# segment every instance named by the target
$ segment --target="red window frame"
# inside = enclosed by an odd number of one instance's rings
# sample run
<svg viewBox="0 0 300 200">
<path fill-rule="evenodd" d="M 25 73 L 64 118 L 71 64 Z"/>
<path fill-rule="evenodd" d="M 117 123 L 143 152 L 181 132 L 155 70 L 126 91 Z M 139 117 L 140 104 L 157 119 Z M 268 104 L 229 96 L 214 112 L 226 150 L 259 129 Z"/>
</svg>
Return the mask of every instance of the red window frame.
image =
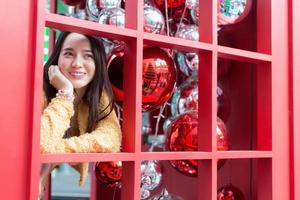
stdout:
<svg viewBox="0 0 300 200">
<path fill-rule="evenodd" d="M 284 1 L 269 1 L 257 0 L 263 6 L 270 7 L 257 15 L 262 16 L 269 12 L 271 19 L 269 24 L 263 20 L 258 23 L 258 48 L 262 48 L 260 53 L 219 46 L 217 42 L 217 35 L 216 12 L 217 0 L 199 0 L 205 12 L 200 12 L 200 20 L 207 29 L 200 29 L 201 42 L 194 42 L 154 35 L 143 32 L 143 2 L 136 0 L 126 1 L 126 29 L 121 29 L 92 23 L 87 21 L 83 22 L 76 19 L 45 13 L 45 0 L 35 0 L 33 19 L 35 23 L 34 29 L 35 33 L 32 38 L 33 44 L 34 69 L 30 72 L 33 79 L 31 83 L 32 93 L 32 102 L 30 123 L 31 133 L 30 174 L 30 199 L 35 200 L 38 192 L 39 167 L 41 163 L 60 162 L 96 161 L 100 160 L 104 161 L 117 160 L 125 161 L 123 167 L 123 172 L 127 178 L 123 180 L 122 199 L 129 200 L 140 198 L 140 161 L 158 158 L 162 160 L 189 158 L 204 160 L 206 164 L 202 166 L 207 173 L 199 179 L 199 187 L 207 192 L 200 199 L 215 199 L 217 192 L 217 158 L 268 158 L 272 160 L 272 180 L 267 180 L 272 182 L 271 195 L 260 199 L 290 199 L 290 191 L 291 187 L 289 176 L 290 170 L 289 165 L 290 143 L 288 134 L 289 130 L 288 67 L 288 13 L 288 3 Z M 125 66 L 135 66 L 128 69 L 128 73 L 124 78 L 125 88 L 124 113 L 123 132 L 124 136 L 123 145 L 124 153 L 110 154 L 94 154 L 40 155 L 39 148 L 40 115 L 41 111 L 42 82 L 43 34 L 44 26 L 97 35 L 117 39 L 126 40 L 130 51 L 125 59 Z M 200 112 L 210 112 L 206 125 L 201 127 L 202 131 L 210 133 L 204 140 L 204 145 L 198 148 L 205 151 L 196 153 L 184 152 L 177 153 L 169 152 L 158 153 L 152 152 L 141 152 L 141 107 L 141 84 L 135 84 L 142 82 L 142 72 L 139 67 L 142 63 L 142 51 L 144 42 L 165 47 L 187 50 L 196 50 L 202 53 L 205 61 L 201 67 L 212 69 L 206 73 L 211 74 L 206 81 L 210 83 L 210 88 L 203 100 L 207 107 L 200 108 Z M 241 151 L 217 152 L 215 138 L 212 133 L 215 126 L 216 117 L 212 114 L 216 106 L 215 98 L 216 84 L 217 58 L 220 54 L 225 57 L 257 63 L 270 63 L 272 70 L 271 94 L 272 110 L 271 122 L 272 140 L 272 151 Z M 270 52 L 264 44 L 264 40 L 270 40 L 271 47 Z M 272 38 L 263 37 L 265 32 L 271 32 Z M 295 111 L 294 122 L 298 117 L 298 108 L 294 107 Z M 295 142 L 295 156 L 299 156 L 296 150 L 297 146 Z M 294 103 L 300 95 L 294 95 Z M 299 166 L 299 162 L 295 159 L 295 167 Z M 293 72 L 295 82 L 298 76 Z M 299 129 L 294 123 L 294 131 Z M 299 181 L 296 177 L 295 182 L 299 186 Z M 299 63 L 295 55 L 294 62 Z M 283 42 L 277 39 L 283 37 Z M 295 134 L 294 139 L 300 137 Z M 295 169 L 295 176 L 299 176 Z M 294 53 L 299 51 L 296 47 Z M 282 95 L 282 91 L 288 95 Z M 296 200 L 299 195 L 295 194 Z M 295 29 L 295 33 L 300 32 Z"/>
</svg>

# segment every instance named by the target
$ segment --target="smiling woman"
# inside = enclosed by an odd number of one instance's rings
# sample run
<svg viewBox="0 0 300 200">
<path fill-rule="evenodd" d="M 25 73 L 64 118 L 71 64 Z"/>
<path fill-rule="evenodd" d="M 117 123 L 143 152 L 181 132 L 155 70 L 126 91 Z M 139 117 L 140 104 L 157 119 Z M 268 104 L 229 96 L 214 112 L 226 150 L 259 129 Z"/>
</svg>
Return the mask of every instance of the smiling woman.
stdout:
<svg viewBox="0 0 300 200">
<path fill-rule="evenodd" d="M 43 84 L 44 94 L 43 112 L 41 118 L 41 126 L 40 149 L 42 153 L 70 153 L 74 152 L 83 153 L 112 152 L 119 152 L 121 144 L 121 131 L 119 123 L 113 108 L 113 103 L 112 92 L 106 69 L 106 58 L 103 44 L 95 37 L 76 33 L 64 32 L 59 36 L 52 54 L 44 67 L 44 80 Z M 80 173 L 80 185 L 84 184 L 88 170 L 88 163 L 80 163 L 72 166 Z M 45 175 L 51 172 L 54 166 L 44 165 L 42 168 L 40 184 L 42 189 Z"/>
</svg>

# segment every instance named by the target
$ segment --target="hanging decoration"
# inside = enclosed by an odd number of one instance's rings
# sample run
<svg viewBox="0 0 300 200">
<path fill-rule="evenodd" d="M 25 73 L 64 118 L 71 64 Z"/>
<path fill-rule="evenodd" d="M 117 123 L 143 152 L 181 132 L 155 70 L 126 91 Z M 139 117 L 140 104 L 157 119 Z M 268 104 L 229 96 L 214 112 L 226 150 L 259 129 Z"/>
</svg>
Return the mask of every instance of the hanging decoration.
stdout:
<svg viewBox="0 0 300 200">
<path fill-rule="evenodd" d="M 142 112 L 153 110 L 160 107 L 164 103 L 171 97 L 175 85 L 176 79 L 176 70 L 174 62 L 171 56 L 167 52 L 160 48 L 156 47 L 146 47 L 143 51 L 143 74 L 142 97 Z M 123 101 L 123 75 L 124 51 L 114 51 L 110 57 L 108 61 L 108 72 L 111 84 L 117 101 Z"/>
<path fill-rule="evenodd" d="M 148 161 L 143 161 L 141 164 L 141 199 L 145 199 L 149 197 L 152 190 L 156 189 L 161 184 L 162 180 L 162 169 L 158 161 L 150 160 Z"/>
<path fill-rule="evenodd" d="M 229 25 L 237 23 L 244 19 L 249 13 L 252 5 L 252 0 L 218 0 L 218 25 L 222 26 L 223 25 Z"/>
<path fill-rule="evenodd" d="M 105 8 L 116 8 L 121 6 L 121 0 L 98 0 L 99 7 L 102 9 Z"/>
<path fill-rule="evenodd" d="M 183 198 L 179 196 L 177 196 L 168 192 L 166 188 L 164 188 L 161 193 L 152 197 L 151 200 L 183 200 Z"/>
<path fill-rule="evenodd" d="M 98 6 L 96 2 L 98 1 L 96 0 L 86 0 L 86 8 L 88 15 L 89 16 L 91 21 L 98 21 L 98 18 L 101 10 Z"/>
<path fill-rule="evenodd" d="M 182 114 L 176 117 L 171 123 L 168 127 L 167 132 L 167 139 L 166 146 L 167 150 L 172 151 L 198 151 L 198 136 L 197 132 L 198 122 L 198 112 L 194 111 L 190 111 Z M 173 167 L 180 172 L 185 175 L 196 177 L 198 172 L 198 160 L 172 160 L 170 162 Z M 229 140 L 227 131 L 226 127 L 224 123 L 221 119 L 217 118 L 216 134 L 217 138 L 217 150 L 222 151 L 229 150 Z"/>
<path fill-rule="evenodd" d="M 198 75 L 193 75 L 178 87 L 176 88 L 172 97 L 171 104 L 171 110 L 172 116 L 177 116 L 184 113 L 192 110 L 197 111 L 198 109 Z"/>
<path fill-rule="evenodd" d="M 217 196 L 217 200 L 245 200 L 245 198 L 241 190 L 231 184 L 226 186 L 225 186 L 218 189 Z"/>
<path fill-rule="evenodd" d="M 165 22 L 163 15 L 160 11 L 160 10 L 150 5 L 145 5 L 144 8 L 144 31 L 146 32 L 160 34 L 164 30 L 164 26 Z"/>
<path fill-rule="evenodd" d="M 124 9 L 118 7 L 116 8 L 105 8 L 100 11 L 98 19 L 98 23 L 103 24 L 116 26 L 124 28 L 125 24 L 125 13 Z"/>
<path fill-rule="evenodd" d="M 96 177 L 98 181 L 109 187 L 113 187 L 118 186 L 116 187 L 121 187 L 122 169 L 122 162 L 120 161 L 115 161 L 110 162 L 97 162 L 94 167 L 94 172 Z"/>
</svg>

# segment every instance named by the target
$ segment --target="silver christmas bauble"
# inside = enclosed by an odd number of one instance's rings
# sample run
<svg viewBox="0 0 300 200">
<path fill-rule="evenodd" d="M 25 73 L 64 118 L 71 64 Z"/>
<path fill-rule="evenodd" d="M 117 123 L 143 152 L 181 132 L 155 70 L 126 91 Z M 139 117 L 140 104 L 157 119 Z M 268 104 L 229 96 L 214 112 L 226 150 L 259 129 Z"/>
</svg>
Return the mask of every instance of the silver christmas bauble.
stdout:
<svg viewBox="0 0 300 200">
<path fill-rule="evenodd" d="M 199 37 L 198 26 L 194 25 L 181 25 L 175 36 L 179 38 L 191 40 L 196 41 L 200 40 L 199 39 Z"/>
<path fill-rule="evenodd" d="M 152 6 L 148 5 L 147 5 L 145 6 L 144 7 L 144 30 L 145 32 L 154 33 L 160 34 L 163 29 L 164 29 L 164 25 L 165 21 L 163 16 L 161 12 L 156 8 Z"/>
<path fill-rule="evenodd" d="M 103 9 L 102 9 L 99 15 L 98 20 L 99 23 L 102 24 L 112 25 L 120 27 L 124 27 L 125 25 L 125 13 L 124 9 L 120 8 L 105 8 Z"/>
</svg>

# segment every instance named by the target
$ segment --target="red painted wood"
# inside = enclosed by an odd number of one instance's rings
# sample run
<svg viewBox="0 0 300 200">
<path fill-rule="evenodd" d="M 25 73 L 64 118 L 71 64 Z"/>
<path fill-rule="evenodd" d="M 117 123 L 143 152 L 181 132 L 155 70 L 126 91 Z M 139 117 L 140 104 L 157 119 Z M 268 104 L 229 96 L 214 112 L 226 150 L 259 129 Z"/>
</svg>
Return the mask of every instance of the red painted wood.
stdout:
<svg viewBox="0 0 300 200">
<path fill-rule="evenodd" d="M 176 172 L 166 165 L 166 184 L 174 192 L 178 191 L 188 199 L 215 199 L 218 185 L 226 182 L 226 174 L 231 170 L 227 162 L 222 172 L 217 171 L 217 159 L 229 159 L 242 164 L 232 167 L 236 170 L 241 166 L 247 166 L 247 177 L 232 175 L 246 193 L 256 199 L 265 200 L 299 199 L 300 176 L 298 168 L 300 167 L 300 148 L 298 144 L 300 128 L 298 124 L 300 113 L 299 103 L 300 91 L 297 81 L 299 77 L 299 40 L 300 30 L 298 8 L 299 2 L 292 0 L 293 15 L 292 28 L 293 45 L 292 50 L 292 72 L 289 71 L 288 42 L 288 1 L 257 0 L 253 11 L 247 19 L 236 26 L 236 30 L 243 28 L 243 37 L 234 32 L 231 37 L 235 43 L 225 47 L 220 41 L 217 45 L 216 1 L 200 1 L 200 17 L 202 21 L 200 43 L 158 35 L 143 33 L 142 2 L 137 0 L 126 2 L 126 28 L 123 29 L 53 14 L 45 15 L 44 0 L 30 1 L 7 2 L 0 9 L 2 26 L 1 39 L 1 59 L 3 72 L 0 79 L 3 86 L 0 91 L 3 96 L 0 108 L 6 114 L 1 119 L 1 130 L 4 137 L 1 143 L 1 157 L 6 163 L 0 167 L 4 188 L 1 192 L 1 199 L 37 199 L 37 192 L 40 163 L 75 161 L 120 160 L 124 161 L 122 200 L 139 200 L 140 176 L 140 161 L 151 159 L 169 160 L 174 159 L 199 159 L 199 175 L 198 179 L 191 179 Z M 128 47 L 125 58 L 125 70 L 124 87 L 125 93 L 123 135 L 123 154 L 93 154 L 47 155 L 39 155 L 39 124 L 41 108 L 43 30 L 44 26 L 106 37 L 125 41 Z M 200 99 L 199 120 L 199 137 L 201 141 L 199 148 L 203 152 L 165 152 L 141 153 L 141 121 L 142 49 L 144 44 L 155 45 L 200 53 L 199 88 Z M 214 134 L 216 115 L 217 57 L 235 60 L 234 69 L 227 82 L 232 98 L 246 100 L 246 113 L 242 114 L 242 106 L 235 104 L 237 111 L 229 126 L 235 136 L 236 150 L 225 152 L 216 152 L 216 139 Z M 233 93 L 250 86 L 255 88 L 249 92 L 245 91 L 241 97 Z M 240 131 L 246 126 L 246 138 L 253 136 L 253 141 L 243 139 Z M 16 15 L 7 20 L 9 14 L 6 8 L 14 8 Z M 179 185 L 177 179 L 185 186 L 192 182 L 191 191 Z M 237 123 L 242 116 L 247 116 L 244 123 Z M 253 77 L 244 79 L 248 73 L 253 73 Z M 289 128 L 291 128 L 292 139 L 288 138 Z M 293 111 L 292 118 L 289 118 L 289 108 Z M 253 99 L 253 114 L 250 108 Z M 287 79 L 292 76 L 292 82 Z M 290 179 L 289 174 L 295 175 Z M 18 99 L 17 103 L 11 99 Z"/>
<path fill-rule="evenodd" d="M 63 30 L 67 30 L 72 32 L 76 32 L 84 34 L 89 34 L 104 37 L 111 39 L 115 39 L 124 40 L 134 38 L 136 37 L 136 31 L 129 29 L 112 26 L 100 24 L 93 22 L 65 16 L 60 15 L 51 13 L 47 13 L 49 14 L 46 14 L 46 20 L 45 22 L 47 27 L 55 28 L 58 29 Z"/>
<path fill-rule="evenodd" d="M 0 104 L 1 115 L 0 124 L 1 134 L 2 138 L 0 142 L 1 149 L 0 156 L 3 164 L 0 166 L 1 186 L 1 199 L 29 199 L 30 187 L 31 142 L 32 138 L 31 133 L 33 120 L 32 99 L 34 87 L 32 87 L 32 81 L 34 78 L 32 67 L 34 63 L 32 59 L 35 37 L 33 28 L 36 16 L 35 9 L 35 1 L 26 0 L 21 2 L 7 1 L 3 1 L 0 9 L 1 33 L 0 41 L 1 43 L 0 51 L 1 63 L 1 71 L 0 80 L 2 86 L 0 90 L 3 97 Z"/>
<path fill-rule="evenodd" d="M 299 143 L 300 139 L 300 122 L 299 124 L 300 116 L 300 83 L 299 85 L 300 75 L 300 41 L 299 37 L 300 33 L 300 15 L 298 9 L 300 5 L 300 2 L 296 0 L 292 0 L 290 3 L 290 17 L 289 21 L 290 25 L 290 41 L 289 45 L 290 49 L 290 68 L 291 66 L 290 75 L 291 78 L 290 83 L 290 97 L 291 115 L 292 113 L 291 122 L 291 146 L 290 150 L 291 156 L 291 177 L 292 181 L 291 190 L 291 199 L 295 200 L 300 199 L 300 164 L 300 147 Z"/>
<path fill-rule="evenodd" d="M 289 116 L 288 87 L 288 45 L 288 5 L 288 1 L 272 1 L 271 5 L 272 15 L 271 29 L 272 37 L 272 67 L 272 118 L 272 148 L 274 155 L 272 161 L 272 194 L 273 200 L 290 199 L 290 195 L 289 190 L 290 190 L 289 165 Z M 280 16 L 277 14 L 280 13 Z"/>
</svg>

